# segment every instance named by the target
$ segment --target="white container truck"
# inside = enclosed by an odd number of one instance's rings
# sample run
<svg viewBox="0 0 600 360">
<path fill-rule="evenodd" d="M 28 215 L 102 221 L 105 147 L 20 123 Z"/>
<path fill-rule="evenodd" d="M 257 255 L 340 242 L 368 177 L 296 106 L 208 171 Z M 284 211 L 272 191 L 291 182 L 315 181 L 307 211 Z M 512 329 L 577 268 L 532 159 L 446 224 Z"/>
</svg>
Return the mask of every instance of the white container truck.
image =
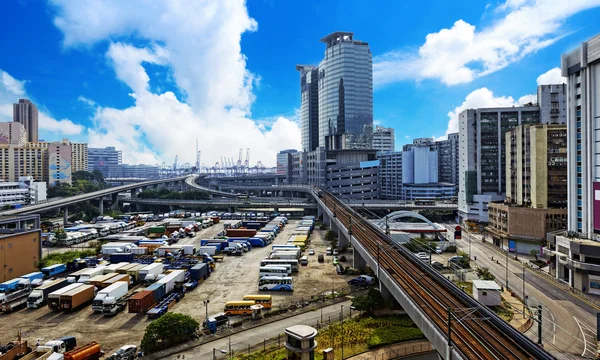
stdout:
<svg viewBox="0 0 600 360">
<path fill-rule="evenodd" d="M 110 306 L 117 303 L 121 298 L 127 295 L 128 289 L 128 283 L 126 282 L 119 281 L 98 292 L 92 303 L 92 309 L 94 312 L 98 312 L 102 313 L 105 305 L 109 305 Z"/>
<path fill-rule="evenodd" d="M 57 279 L 44 284 L 38 287 L 31 292 L 28 297 L 27 302 L 27 308 L 37 308 L 41 306 L 47 302 L 49 294 L 60 289 L 70 285 L 66 279 Z"/>
<path fill-rule="evenodd" d="M 165 294 L 169 294 L 173 289 L 175 285 L 176 282 L 183 282 L 185 278 L 185 271 L 183 270 L 172 270 L 171 272 L 161 279 L 156 282 L 160 283 L 164 283 L 165 285 Z"/>
<path fill-rule="evenodd" d="M 163 273 L 164 268 L 162 263 L 153 263 L 139 270 L 138 275 L 139 273 L 139 281 L 148 282 L 149 282 L 153 281 L 157 279 L 159 275 Z"/>
</svg>

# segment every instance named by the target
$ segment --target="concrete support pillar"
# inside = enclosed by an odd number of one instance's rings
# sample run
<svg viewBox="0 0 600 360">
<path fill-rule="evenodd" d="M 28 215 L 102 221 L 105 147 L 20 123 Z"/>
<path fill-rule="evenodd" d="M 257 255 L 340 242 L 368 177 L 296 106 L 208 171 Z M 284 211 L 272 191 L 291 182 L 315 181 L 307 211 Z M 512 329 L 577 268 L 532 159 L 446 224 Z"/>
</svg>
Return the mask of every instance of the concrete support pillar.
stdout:
<svg viewBox="0 0 600 360">
<path fill-rule="evenodd" d="M 171 212 L 175 210 L 175 207 L 173 205 L 169 205 L 169 211 Z"/>
<path fill-rule="evenodd" d="M 69 208 L 65 207 L 63 209 L 63 225 L 69 224 L 68 223 L 68 215 L 69 217 L 68 209 Z"/>
<path fill-rule="evenodd" d="M 21 221 L 17 221 L 16 224 L 16 229 L 22 229 L 23 227 L 22 223 Z"/>
<path fill-rule="evenodd" d="M 278 213 L 279 212 L 279 208 L 275 207 L 274 209 L 275 210 L 273 211 Z"/>
<path fill-rule="evenodd" d="M 104 199 L 105 198 L 101 197 L 99 199 L 99 209 L 100 215 L 104 215 Z"/>
<path fill-rule="evenodd" d="M 400 306 L 394 297 L 388 289 L 380 283 L 379 284 L 379 290 L 386 305 L 391 309 L 398 309 L 401 307 Z"/>
<path fill-rule="evenodd" d="M 184 182 L 183 180 L 179 182 L 179 187 L 180 191 L 184 191 L 185 189 L 185 180 Z"/>
<path fill-rule="evenodd" d="M 137 197 L 137 189 L 131 189 L 130 191 L 130 195 L 131 199 L 136 199 Z"/>
<path fill-rule="evenodd" d="M 119 206 L 118 203 L 119 205 L 118 193 L 114 193 L 116 194 L 112 194 L 112 198 L 111 209 L 113 210 L 117 210 Z"/>
<path fill-rule="evenodd" d="M 353 266 L 354 268 L 363 270 L 366 269 L 367 265 L 366 262 L 359 253 L 358 251 L 354 250 L 353 253 Z"/>
<path fill-rule="evenodd" d="M 349 238 L 346 237 L 344 233 L 343 233 L 338 230 L 338 249 L 340 249 L 344 247 L 348 247 L 348 246 L 350 243 L 351 242 Z"/>
<path fill-rule="evenodd" d="M 329 220 L 326 212 L 323 211 L 322 207 L 318 206 L 317 207 L 317 219 L 321 219 L 321 220 L 323 224 L 327 224 Z"/>
</svg>

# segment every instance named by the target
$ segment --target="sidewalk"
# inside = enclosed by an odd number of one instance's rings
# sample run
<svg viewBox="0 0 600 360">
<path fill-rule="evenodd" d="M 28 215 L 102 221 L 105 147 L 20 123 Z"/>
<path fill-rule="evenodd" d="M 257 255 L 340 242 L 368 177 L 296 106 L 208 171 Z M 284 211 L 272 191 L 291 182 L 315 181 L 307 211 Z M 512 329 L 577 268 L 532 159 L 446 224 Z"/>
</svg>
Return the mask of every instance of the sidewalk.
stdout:
<svg viewBox="0 0 600 360">
<path fill-rule="evenodd" d="M 531 319 L 532 315 L 529 308 L 525 307 L 525 313 L 523 313 L 524 304 L 515 296 L 505 289 L 501 295 L 504 300 L 509 303 L 512 308 L 514 308 L 513 312 L 513 316 L 509 323 L 513 327 L 523 333 L 529 330 L 533 323 Z"/>
<path fill-rule="evenodd" d="M 419 340 L 417 341 L 413 341 L 390 345 L 360 354 L 346 359 L 347 360 L 383 360 L 394 359 L 399 357 L 426 353 L 435 351 L 427 340 Z"/>
</svg>

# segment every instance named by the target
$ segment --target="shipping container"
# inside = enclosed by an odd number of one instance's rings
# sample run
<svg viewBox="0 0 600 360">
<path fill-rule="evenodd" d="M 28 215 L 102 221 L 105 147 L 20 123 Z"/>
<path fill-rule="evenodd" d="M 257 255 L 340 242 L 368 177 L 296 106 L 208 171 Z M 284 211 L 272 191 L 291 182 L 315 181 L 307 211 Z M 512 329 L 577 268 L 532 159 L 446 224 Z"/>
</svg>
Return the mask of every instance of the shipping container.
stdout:
<svg viewBox="0 0 600 360">
<path fill-rule="evenodd" d="M 119 281 L 130 283 L 130 276 L 127 274 L 119 274 L 105 281 L 102 286 L 104 288 L 109 286 L 117 282 L 121 282 Z"/>
<path fill-rule="evenodd" d="M 72 311 L 86 303 L 91 302 L 94 298 L 95 294 L 95 290 L 94 286 L 90 285 L 84 285 L 60 295 L 60 311 Z"/>
<path fill-rule="evenodd" d="M 244 237 L 246 238 L 254 236 L 257 232 L 256 229 L 227 229 L 226 232 L 226 236 L 231 237 Z"/>
<path fill-rule="evenodd" d="M 64 272 L 68 269 L 67 268 L 65 264 L 56 264 L 41 269 L 42 273 L 48 278 Z"/>
<path fill-rule="evenodd" d="M 200 246 L 197 251 L 197 253 L 201 255 L 206 254 L 210 255 L 211 256 L 216 255 L 217 251 L 217 248 L 214 246 Z"/>
<path fill-rule="evenodd" d="M 183 270 L 173 270 L 163 278 L 157 281 L 160 283 L 165 284 L 165 293 L 168 294 L 172 291 L 174 287 L 176 282 L 178 282 L 183 283 L 185 278 L 185 271 Z"/>
<path fill-rule="evenodd" d="M 190 269 L 190 276 L 192 280 L 196 281 L 200 281 L 205 279 L 210 275 L 209 270 L 209 265 L 205 263 L 201 263 L 194 266 Z"/>
<path fill-rule="evenodd" d="M 116 272 L 120 274 L 127 274 L 129 270 L 130 270 L 138 266 L 140 264 L 134 263 L 130 263 L 130 264 L 120 267 Z"/>
<path fill-rule="evenodd" d="M 165 297 L 166 293 L 165 289 L 165 284 L 163 283 L 156 283 L 151 285 L 146 289 L 153 292 L 154 300 L 154 302 L 157 302 L 161 300 Z"/>
<path fill-rule="evenodd" d="M 143 313 L 152 306 L 155 302 L 153 291 L 149 290 L 143 290 L 131 296 L 128 300 L 128 313 Z"/>
<path fill-rule="evenodd" d="M 118 275 L 119 274 L 114 272 L 112 273 L 104 274 L 102 275 L 98 275 L 86 281 L 86 284 L 92 285 L 100 289 L 104 287 L 103 283 L 110 279 L 111 278 Z"/>
<path fill-rule="evenodd" d="M 158 276 L 158 275 L 162 274 L 164 268 L 162 263 L 154 263 L 147 265 L 138 271 L 139 279 L 139 281 L 148 281 L 155 280 Z"/>
<path fill-rule="evenodd" d="M 57 279 L 43 284 L 32 291 L 29 295 L 27 301 L 27 308 L 37 308 L 43 305 L 48 302 L 48 298 L 49 294 L 56 291 L 69 285 L 68 280 L 66 279 Z"/>
<path fill-rule="evenodd" d="M 59 310 L 60 308 L 60 297 L 61 295 L 79 287 L 84 286 L 84 284 L 80 283 L 73 283 L 75 284 L 66 285 L 68 286 L 59 289 L 53 292 L 48 295 L 48 301 L 47 299 L 49 309 L 52 310 Z"/>
<path fill-rule="evenodd" d="M 133 254 L 129 253 L 116 253 L 110 255 L 110 262 L 111 264 L 115 263 L 126 262 L 133 262 L 134 256 Z"/>
</svg>

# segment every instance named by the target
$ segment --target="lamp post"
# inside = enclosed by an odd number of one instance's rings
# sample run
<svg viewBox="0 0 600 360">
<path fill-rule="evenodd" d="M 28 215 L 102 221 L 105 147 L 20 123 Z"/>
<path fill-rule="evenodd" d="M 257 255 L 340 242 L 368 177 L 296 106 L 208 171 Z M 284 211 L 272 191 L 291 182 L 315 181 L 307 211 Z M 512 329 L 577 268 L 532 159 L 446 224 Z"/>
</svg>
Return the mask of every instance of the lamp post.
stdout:
<svg viewBox="0 0 600 360">
<path fill-rule="evenodd" d="M 341 305 L 341 327 L 342 331 L 341 342 L 341 354 L 342 360 L 344 359 L 344 347 L 343 340 L 344 342 L 343 325 L 343 305 Z"/>
<path fill-rule="evenodd" d="M 213 348 L 213 360 L 214 360 L 218 359 L 216 357 L 216 351 L 218 351 L 223 354 L 227 354 L 227 352 L 228 351 L 224 350 Z"/>
<path fill-rule="evenodd" d="M 207 299 L 203 301 L 204 307 L 205 305 L 206 319 L 206 323 L 208 326 L 208 304 L 211 302 L 209 301 L 211 300 Z"/>
<path fill-rule="evenodd" d="M 509 288 L 508 265 L 508 258 L 509 248 L 507 248 L 506 251 L 505 272 L 506 282 L 506 286 L 507 292 Z"/>
</svg>

